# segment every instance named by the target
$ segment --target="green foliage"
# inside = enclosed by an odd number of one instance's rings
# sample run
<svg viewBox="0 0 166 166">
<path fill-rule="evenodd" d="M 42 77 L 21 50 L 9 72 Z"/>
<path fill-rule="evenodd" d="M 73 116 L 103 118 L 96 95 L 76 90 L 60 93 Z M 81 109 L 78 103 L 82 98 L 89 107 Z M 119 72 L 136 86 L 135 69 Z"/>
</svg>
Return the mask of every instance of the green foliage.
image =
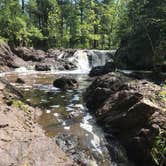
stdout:
<svg viewBox="0 0 166 166">
<path fill-rule="evenodd" d="M 161 54 L 163 56 L 157 57 L 161 62 L 165 58 L 164 49 L 165 41 L 166 21 L 165 23 L 164 1 L 158 0 L 144 0 L 146 1 L 138 0 L 90 0 L 29 0 L 27 1 L 23 0 L 21 4 L 19 0 L 0 0 L 0 33 L 3 38 L 7 39 L 13 45 L 30 45 L 52 47 L 90 48 L 105 49 L 117 48 L 123 36 L 128 32 L 135 32 L 141 28 L 147 31 L 143 36 L 150 37 L 152 38 L 152 42 L 155 46 L 153 51 L 156 55 Z M 156 26 L 161 30 L 160 38 L 152 37 L 155 33 L 153 27 Z"/>
<path fill-rule="evenodd" d="M 154 145 L 152 149 L 152 153 L 151 151 L 154 160 L 156 164 L 160 166 L 164 166 L 164 165 L 166 162 L 166 131 L 162 130 L 161 130 L 159 134 L 156 138 Z"/>
</svg>

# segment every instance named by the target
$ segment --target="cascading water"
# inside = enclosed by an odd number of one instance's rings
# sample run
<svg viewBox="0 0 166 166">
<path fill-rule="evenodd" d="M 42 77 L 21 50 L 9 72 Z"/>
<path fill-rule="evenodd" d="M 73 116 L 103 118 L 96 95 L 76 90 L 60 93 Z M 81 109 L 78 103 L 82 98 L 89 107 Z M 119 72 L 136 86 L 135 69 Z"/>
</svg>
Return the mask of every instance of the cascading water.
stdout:
<svg viewBox="0 0 166 166">
<path fill-rule="evenodd" d="M 77 70 L 80 71 L 85 72 L 89 72 L 90 70 L 89 60 L 88 57 L 87 53 L 83 50 L 78 50 L 74 53 L 73 57 L 71 57 L 70 56 L 69 61 L 73 63 L 77 66 Z"/>
<path fill-rule="evenodd" d="M 72 70 L 58 70 L 56 64 L 50 64 L 51 67 L 50 68 L 51 73 L 62 73 L 75 74 L 73 73 L 79 74 L 77 73 L 84 74 L 88 74 L 91 69 L 92 68 L 98 66 L 104 66 L 106 63 L 107 62 L 111 60 L 113 56 L 115 51 L 107 50 L 78 50 L 72 55 L 70 55 L 65 52 L 62 51 L 57 58 L 57 62 L 60 64 L 62 64 L 65 62 L 71 62 L 76 68 Z M 21 67 L 15 70 L 15 72 L 20 73 L 27 73 L 31 72 L 31 73 L 35 71 L 35 63 L 33 66 L 23 67 Z"/>
<path fill-rule="evenodd" d="M 68 60 L 73 63 L 77 66 L 77 71 L 80 71 L 82 73 L 88 73 L 92 67 L 100 66 L 104 66 L 106 63 L 107 62 L 111 60 L 115 51 L 113 51 L 107 50 L 109 51 L 102 50 L 100 51 L 96 50 L 77 50 L 72 57 L 71 56 Z"/>
</svg>

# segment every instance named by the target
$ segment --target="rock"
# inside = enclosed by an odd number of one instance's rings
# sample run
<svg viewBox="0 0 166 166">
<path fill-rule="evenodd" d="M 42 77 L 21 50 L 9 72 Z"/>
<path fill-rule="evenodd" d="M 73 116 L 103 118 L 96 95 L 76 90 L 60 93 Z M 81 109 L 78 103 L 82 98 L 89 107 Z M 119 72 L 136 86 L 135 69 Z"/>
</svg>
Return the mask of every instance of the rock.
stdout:
<svg viewBox="0 0 166 166">
<path fill-rule="evenodd" d="M 166 90 L 157 85 L 144 80 L 135 80 L 127 79 L 122 76 L 114 74 L 108 74 L 96 79 L 90 86 L 87 90 L 85 100 L 89 109 L 96 109 L 95 113 L 97 118 L 98 123 L 102 125 L 106 132 L 110 133 L 117 137 L 121 144 L 126 148 L 129 158 L 138 165 L 154 165 L 151 153 L 153 146 L 155 140 L 161 130 L 166 131 L 166 103 L 164 99 L 160 96 Z"/>
<path fill-rule="evenodd" d="M 93 67 L 90 72 L 89 75 L 91 77 L 98 76 L 102 76 L 100 75 L 106 74 L 104 70 L 104 66 L 96 66 L 98 67 Z"/>
<path fill-rule="evenodd" d="M 53 83 L 54 87 L 60 88 L 60 89 L 64 90 L 69 89 L 73 89 L 78 87 L 78 83 L 77 80 L 74 79 L 70 77 L 60 77 L 62 78 L 56 79 Z"/>
<path fill-rule="evenodd" d="M 1 137 L 0 146 L 1 147 L 0 154 L 1 158 L 0 159 L 0 165 L 6 166 L 13 165 L 13 166 L 20 165 L 27 165 L 27 163 L 33 165 L 33 166 L 38 165 L 51 166 L 49 165 L 58 166 L 65 166 L 74 165 L 73 161 L 57 146 L 54 140 L 50 138 L 45 135 L 45 131 L 36 123 L 41 115 L 42 114 L 42 110 L 30 106 L 26 104 L 22 101 L 23 97 L 17 95 L 16 91 L 11 90 L 13 85 L 8 86 L 5 82 L 0 79 L 0 85 L 6 87 L 0 93 L 0 133 Z M 7 105 L 6 99 L 8 101 L 10 96 L 15 104 Z M 30 158 L 29 156 L 30 153 Z"/>
<path fill-rule="evenodd" d="M 5 43 L 0 43 L 0 70 L 2 71 L 6 71 L 11 69 L 12 68 L 16 68 L 24 65 L 25 66 L 27 65 L 24 61 L 15 55 L 11 50 L 9 46 Z"/>
<path fill-rule="evenodd" d="M 47 56 L 46 52 L 45 52 L 42 50 L 36 50 L 32 48 L 20 47 L 18 47 L 13 50 L 17 56 L 21 58 L 26 61 L 40 62 Z"/>
<path fill-rule="evenodd" d="M 17 78 L 15 82 L 21 84 L 25 84 L 25 81 L 21 78 Z"/>
<path fill-rule="evenodd" d="M 56 144 L 66 153 L 74 160 L 76 164 L 81 165 L 86 165 L 86 164 L 90 158 L 83 149 L 80 148 L 79 142 L 79 138 L 76 136 L 70 134 L 64 133 L 59 134 L 57 137 L 55 137 Z"/>
<path fill-rule="evenodd" d="M 35 65 L 35 70 L 38 71 L 50 71 L 51 69 L 51 65 L 49 65 L 40 63 Z"/>
<path fill-rule="evenodd" d="M 99 76 L 106 74 L 110 72 L 114 72 L 116 68 L 114 62 L 108 62 L 104 65 L 106 66 L 99 66 L 92 68 L 92 69 L 89 74 L 90 77 Z"/>
<path fill-rule="evenodd" d="M 55 49 L 50 49 L 47 51 L 48 57 L 51 57 L 57 59 L 55 60 L 60 59 L 66 59 L 73 56 L 76 51 L 75 49 L 57 49 L 59 50 Z"/>
<path fill-rule="evenodd" d="M 120 89 L 124 82 L 131 80 L 129 78 L 120 73 L 110 73 L 106 75 L 104 75 L 101 77 L 96 78 L 93 82 L 86 90 L 86 91 L 83 96 L 86 103 L 87 107 L 93 110 L 99 108 L 110 95 L 114 93 L 119 89 Z"/>
</svg>

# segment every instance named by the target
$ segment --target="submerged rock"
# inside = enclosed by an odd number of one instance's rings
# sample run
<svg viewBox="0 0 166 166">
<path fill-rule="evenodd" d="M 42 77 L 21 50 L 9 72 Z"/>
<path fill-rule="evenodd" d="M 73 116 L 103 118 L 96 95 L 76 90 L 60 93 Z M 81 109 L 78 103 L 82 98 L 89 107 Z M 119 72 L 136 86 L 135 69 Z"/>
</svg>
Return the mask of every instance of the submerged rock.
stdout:
<svg viewBox="0 0 166 166">
<path fill-rule="evenodd" d="M 91 109 L 96 109 L 95 113 L 97 118 L 97 121 L 103 126 L 106 131 L 111 133 L 116 136 L 119 140 L 125 147 L 128 153 L 129 159 L 133 160 L 137 165 L 144 165 L 145 163 L 148 165 L 155 165 L 152 159 L 152 149 L 156 138 L 161 130 L 166 131 L 166 103 L 161 94 L 166 91 L 159 86 L 147 81 L 143 80 L 132 80 L 120 74 L 108 74 L 96 79 L 90 86 L 87 90 L 85 94 L 85 101 L 87 102 L 87 106 Z"/>
<path fill-rule="evenodd" d="M 78 83 L 77 80 L 74 79 L 70 77 L 62 77 L 58 79 L 56 79 L 53 83 L 54 87 L 55 87 L 59 88 L 63 90 L 70 89 L 74 89 L 78 87 Z"/>
<path fill-rule="evenodd" d="M 15 82 L 21 84 L 25 84 L 25 81 L 21 78 L 17 78 Z"/>
<path fill-rule="evenodd" d="M 55 139 L 56 143 L 65 153 L 69 154 L 70 157 L 74 160 L 76 164 L 83 165 L 87 165 L 89 160 L 90 160 L 90 157 L 87 153 L 86 155 L 86 151 L 82 149 L 81 148 L 79 144 L 79 138 L 76 136 L 68 134 L 62 133 L 63 134 L 59 134 Z"/>
</svg>

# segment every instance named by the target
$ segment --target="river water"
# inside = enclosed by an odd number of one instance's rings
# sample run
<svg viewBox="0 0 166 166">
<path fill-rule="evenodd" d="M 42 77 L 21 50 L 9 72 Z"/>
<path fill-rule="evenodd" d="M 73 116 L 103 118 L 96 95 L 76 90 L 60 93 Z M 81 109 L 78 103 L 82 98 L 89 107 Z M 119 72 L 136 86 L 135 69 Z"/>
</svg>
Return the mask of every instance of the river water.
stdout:
<svg viewBox="0 0 166 166">
<path fill-rule="evenodd" d="M 92 54 L 91 59 L 89 59 L 87 53 L 79 50 L 68 60 L 75 63 L 78 69 L 73 71 L 57 71 L 53 68 L 50 72 L 38 72 L 34 71 L 32 65 L 28 69 L 24 67 L 19 68 L 12 72 L 0 73 L 0 77 L 3 77 L 16 87 L 23 93 L 25 100 L 42 109 L 42 114 L 39 119 L 38 122 L 42 127 L 45 131 L 46 135 L 53 138 L 60 147 L 63 150 L 77 163 L 82 166 L 82 165 L 93 166 L 128 166 L 128 161 L 124 152 L 120 145 L 114 140 L 108 143 L 105 137 L 106 133 L 97 125 L 94 117 L 90 114 L 83 101 L 83 94 L 86 88 L 91 82 L 88 76 L 88 71 L 89 73 L 91 67 L 96 66 L 104 65 L 109 58 L 105 54 L 101 53 Z M 79 86 L 77 89 L 73 90 L 61 91 L 60 89 L 53 87 L 53 81 L 57 78 L 68 75 L 78 80 Z M 16 78 L 22 78 L 25 82 L 25 84 L 20 84 L 16 83 Z"/>
<path fill-rule="evenodd" d="M 113 162 L 107 147 L 107 142 L 105 138 L 104 133 L 100 127 L 96 124 L 95 119 L 89 112 L 84 104 L 82 95 L 86 88 L 91 82 L 89 79 L 87 74 L 67 74 L 78 80 L 79 84 L 78 89 L 73 90 L 61 91 L 60 89 L 53 87 L 52 83 L 56 78 L 60 77 L 66 74 L 62 74 L 42 73 L 22 72 L 23 73 L 15 72 L 5 74 L 5 78 L 11 82 L 15 86 L 23 93 L 26 100 L 31 103 L 42 109 L 42 114 L 37 122 L 42 126 L 48 136 L 54 138 L 62 149 L 67 151 L 69 147 L 69 155 L 73 154 L 70 150 L 74 150 L 70 147 L 72 146 L 75 148 L 74 153 L 78 153 L 74 158 L 74 160 L 81 160 L 81 162 L 87 164 L 93 160 L 93 165 L 106 166 L 113 166 L 117 163 Z M 20 84 L 14 83 L 18 77 L 23 79 L 25 82 L 25 84 Z M 74 144 L 72 145 L 68 145 L 65 147 L 65 139 L 72 139 L 66 144 Z M 73 138 L 77 138 L 77 142 L 72 142 Z"/>
</svg>

